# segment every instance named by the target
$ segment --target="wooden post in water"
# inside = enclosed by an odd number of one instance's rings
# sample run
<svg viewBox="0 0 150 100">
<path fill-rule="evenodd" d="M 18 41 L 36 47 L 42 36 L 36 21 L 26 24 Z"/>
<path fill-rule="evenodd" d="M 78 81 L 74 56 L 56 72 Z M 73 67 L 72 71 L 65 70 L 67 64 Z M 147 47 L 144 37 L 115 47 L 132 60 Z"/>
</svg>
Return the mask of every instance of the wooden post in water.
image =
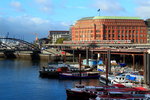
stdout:
<svg viewBox="0 0 150 100">
<path fill-rule="evenodd" d="M 108 66 L 108 73 L 111 73 L 111 62 L 110 64 L 111 60 L 111 52 L 110 48 L 107 52 L 107 56 L 108 60 L 107 58 L 108 62 L 107 60 Z"/>
<path fill-rule="evenodd" d="M 108 85 L 108 58 L 105 58 L 106 64 L 106 85 Z"/>
<path fill-rule="evenodd" d="M 73 50 L 73 64 L 75 61 L 75 54 L 74 56 L 75 52 L 74 54 L 74 48 Z"/>
<path fill-rule="evenodd" d="M 86 47 L 86 64 L 89 65 L 89 57 L 88 52 L 89 54 L 88 50 L 88 47 Z"/>
<path fill-rule="evenodd" d="M 136 55 L 132 54 L 133 60 L 132 64 L 133 62 L 133 71 L 135 71 L 135 56 Z"/>
<path fill-rule="evenodd" d="M 147 57 L 147 82 L 150 88 L 150 54 L 148 52 Z"/>
<path fill-rule="evenodd" d="M 66 52 L 64 52 L 64 63 L 66 63 Z"/>
<path fill-rule="evenodd" d="M 81 54 L 79 54 L 79 67 L 80 79 L 81 77 Z M 81 81 L 81 80 L 81 78 L 79 84 L 83 83 Z"/>
<path fill-rule="evenodd" d="M 144 83 L 148 84 L 147 83 L 147 53 L 144 52 L 143 60 L 144 58 L 143 62 L 144 64 L 143 63 L 144 67 Z"/>
<path fill-rule="evenodd" d="M 105 59 L 106 61 L 106 85 L 108 85 L 108 74 L 111 73 L 111 69 L 110 58 L 110 48 L 107 52 L 107 58 Z"/>
</svg>

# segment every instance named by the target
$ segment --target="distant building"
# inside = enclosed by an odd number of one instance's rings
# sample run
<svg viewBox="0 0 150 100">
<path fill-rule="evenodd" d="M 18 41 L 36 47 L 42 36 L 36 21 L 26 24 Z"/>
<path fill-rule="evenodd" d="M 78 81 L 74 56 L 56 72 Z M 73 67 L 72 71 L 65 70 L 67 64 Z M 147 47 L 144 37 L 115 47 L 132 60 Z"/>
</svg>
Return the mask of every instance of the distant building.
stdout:
<svg viewBox="0 0 150 100">
<path fill-rule="evenodd" d="M 113 16 L 96 16 L 94 17 L 88 17 L 82 18 L 76 21 L 76 23 L 71 27 L 72 37 L 72 41 L 84 41 L 101 40 L 130 40 L 134 43 L 147 43 L 147 27 L 143 19 L 142 19 L 138 17 L 131 17 Z"/>
<path fill-rule="evenodd" d="M 71 38 L 71 36 L 69 31 L 49 31 L 49 33 L 48 38 L 52 39 L 52 43 L 56 43 L 56 40 L 59 38 L 67 38 L 69 41 Z"/>
<path fill-rule="evenodd" d="M 150 43 L 150 19 L 146 19 L 146 22 L 145 20 L 148 30 L 147 39 L 147 43 Z"/>
</svg>

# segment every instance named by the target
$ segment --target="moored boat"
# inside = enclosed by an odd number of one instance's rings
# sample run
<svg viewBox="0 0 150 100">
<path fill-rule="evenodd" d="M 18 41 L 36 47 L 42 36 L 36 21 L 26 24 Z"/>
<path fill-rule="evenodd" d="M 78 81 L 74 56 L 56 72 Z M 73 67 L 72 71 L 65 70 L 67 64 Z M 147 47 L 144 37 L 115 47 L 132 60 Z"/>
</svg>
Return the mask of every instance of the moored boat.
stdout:
<svg viewBox="0 0 150 100">
<path fill-rule="evenodd" d="M 86 72 L 69 72 L 59 73 L 60 78 L 74 79 L 81 79 L 79 78 L 84 79 L 88 79 L 95 78 L 99 78 L 100 76 L 99 72 L 90 72 L 84 71 Z"/>
<path fill-rule="evenodd" d="M 102 75 L 100 75 L 99 81 L 104 84 L 106 84 L 106 81 L 108 81 L 108 85 L 112 85 L 111 81 L 115 78 L 115 76 L 111 74 L 108 75 L 108 80 L 106 79 L 106 75 L 104 74 Z"/>
<path fill-rule="evenodd" d="M 97 95 L 106 93 L 106 89 L 110 89 L 117 88 L 117 86 L 86 86 L 82 84 L 76 84 L 74 88 L 68 89 L 66 89 L 67 98 L 70 100 L 89 100 L 89 98 L 96 98 L 97 96 Z"/>
<path fill-rule="evenodd" d="M 78 68 L 71 66 L 70 65 L 61 63 L 62 64 L 50 64 L 47 66 L 43 66 L 39 71 L 41 77 L 55 78 L 59 78 L 59 73 L 71 71 L 72 72 L 77 72 L 80 70 Z"/>
</svg>

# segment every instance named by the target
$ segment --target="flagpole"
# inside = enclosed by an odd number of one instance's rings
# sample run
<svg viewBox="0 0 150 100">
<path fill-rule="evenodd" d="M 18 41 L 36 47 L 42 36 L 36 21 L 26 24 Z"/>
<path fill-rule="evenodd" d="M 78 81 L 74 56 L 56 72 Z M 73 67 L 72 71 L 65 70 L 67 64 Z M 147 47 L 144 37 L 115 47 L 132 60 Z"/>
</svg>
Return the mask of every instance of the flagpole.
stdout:
<svg viewBox="0 0 150 100">
<path fill-rule="evenodd" d="M 98 15 L 100 16 L 100 9 L 96 10 L 98 11 Z"/>
</svg>

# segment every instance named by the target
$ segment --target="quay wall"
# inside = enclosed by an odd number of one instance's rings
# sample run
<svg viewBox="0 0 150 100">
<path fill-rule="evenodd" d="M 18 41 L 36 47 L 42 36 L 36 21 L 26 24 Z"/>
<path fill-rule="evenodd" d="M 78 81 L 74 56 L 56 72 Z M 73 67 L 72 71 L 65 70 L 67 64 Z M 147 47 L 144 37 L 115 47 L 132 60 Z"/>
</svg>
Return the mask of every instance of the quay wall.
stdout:
<svg viewBox="0 0 150 100">
<path fill-rule="evenodd" d="M 38 54 L 34 53 L 36 54 L 30 53 L 19 53 L 7 54 L 7 55 L 3 53 L 0 53 L 0 58 L 11 58 L 22 59 L 37 60 L 52 61 L 66 61 L 64 60 L 69 61 L 73 61 L 72 58 L 73 60 L 72 56 L 56 56 L 49 54 L 41 54 L 43 53 L 39 54 L 41 53 Z"/>
</svg>

